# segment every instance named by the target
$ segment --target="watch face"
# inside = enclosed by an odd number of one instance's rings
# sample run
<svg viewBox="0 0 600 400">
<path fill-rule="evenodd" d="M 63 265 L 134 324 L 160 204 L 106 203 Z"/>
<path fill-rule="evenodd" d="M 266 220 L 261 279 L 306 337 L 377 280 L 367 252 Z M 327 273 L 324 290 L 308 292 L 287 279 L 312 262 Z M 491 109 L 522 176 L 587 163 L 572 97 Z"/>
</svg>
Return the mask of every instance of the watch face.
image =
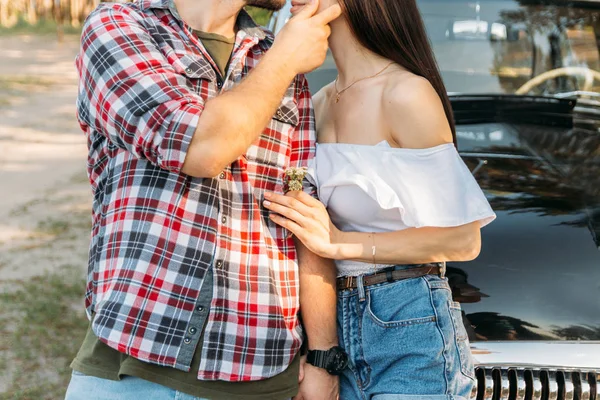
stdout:
<svg viewBox="0 0 600 400">
<path fill-rule="evenodd" d="M 330 356 L 328 362 L 328 366 L 327 370 L 330 374 L 337 375 L 341 374 L 348 365 L 348 357 L 344 350 L 340 347 L 335 347 L 330 350 Z"/>
</svg>

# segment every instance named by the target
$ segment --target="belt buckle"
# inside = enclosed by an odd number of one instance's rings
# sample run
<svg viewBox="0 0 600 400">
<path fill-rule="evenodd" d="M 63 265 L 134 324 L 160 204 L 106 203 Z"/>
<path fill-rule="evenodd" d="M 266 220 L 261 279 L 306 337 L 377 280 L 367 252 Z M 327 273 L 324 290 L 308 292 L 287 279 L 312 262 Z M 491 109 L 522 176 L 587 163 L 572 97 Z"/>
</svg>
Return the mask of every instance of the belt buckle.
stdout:
<svg viewBox="0 0 600 400">
<path fill-rule="evenodd" d="M 441 261 L 440 272 L 440 276 L 441 278 L 445 278 L 446 274 L 446 261 L 442 262 Z"/>
<path fill-rule="evenodd" d="M 354 284 L 354 281 L 355 277 L 353 276 L 346 276 L 345 278 L 345 282 L 344 286 L 345 289 L 349 289 L 353 288 Z"/>
</svg>

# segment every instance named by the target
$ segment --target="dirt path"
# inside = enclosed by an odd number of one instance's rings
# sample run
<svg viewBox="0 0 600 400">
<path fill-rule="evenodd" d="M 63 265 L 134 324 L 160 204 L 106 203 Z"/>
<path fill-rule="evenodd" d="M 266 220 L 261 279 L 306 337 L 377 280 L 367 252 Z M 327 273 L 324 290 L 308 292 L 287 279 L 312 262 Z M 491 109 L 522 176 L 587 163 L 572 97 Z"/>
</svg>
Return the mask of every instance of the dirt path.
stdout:
<svg viewBox="0 0 600 400">
<path fill-rule="evenodd" d="M 77 76 L 73 63 L 78 45 L 78 37 L 67 37 L 64 43 L 58 44 L 54 37 L 17 36 L 0 38 L 3 60 L 0 67 L 0 281 L 29 278 L 51 270 L 63 264 L 75 265 L 85 268 L 88 235 L 77 232 L 71 243 L 57 243 L 57 238 L 74 222 L 88 213 L 90 198 L 85 176 L 86 142 L 76 121 L 74 107 L 77 90 Z M 85 225 L 82 219 L 78 225 Z"/>
<path fill-rule="evenodd" d="M 58 44 L 53 36 L 0 37 L 1 60 L 0 65 L 0 400 L 47 400 L 63 399 L 70 372 L 68 366 L 82 339 L 87 324 L 83 311 L 83 296 L 89 239 L 91 195 L 86 175 L 86 143 L 75 117 L 75 102 L 77 91 L 77 75 L 73 63 L 78 46 L 78 37 L 66 37 L 64 43 Z"/>
</svg>

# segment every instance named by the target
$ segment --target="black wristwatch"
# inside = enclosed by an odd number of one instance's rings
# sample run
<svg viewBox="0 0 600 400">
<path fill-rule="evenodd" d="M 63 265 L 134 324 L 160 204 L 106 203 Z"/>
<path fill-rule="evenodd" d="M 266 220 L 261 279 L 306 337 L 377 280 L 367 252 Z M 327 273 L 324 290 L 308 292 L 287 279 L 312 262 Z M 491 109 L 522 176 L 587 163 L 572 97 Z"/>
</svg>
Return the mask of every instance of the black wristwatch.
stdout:
<svg viewBox="0 0 600 400">
<path fill-rule="evenodd" d="M 309 350 L 307 354 L 307 362 L 314 366 L 325 369 L 330 375 L 340 375 L 348 365 L 348 356 L 344 350 L 340 346 L 336 346 L 326 351 L 316 350 Z"/>
</svg>

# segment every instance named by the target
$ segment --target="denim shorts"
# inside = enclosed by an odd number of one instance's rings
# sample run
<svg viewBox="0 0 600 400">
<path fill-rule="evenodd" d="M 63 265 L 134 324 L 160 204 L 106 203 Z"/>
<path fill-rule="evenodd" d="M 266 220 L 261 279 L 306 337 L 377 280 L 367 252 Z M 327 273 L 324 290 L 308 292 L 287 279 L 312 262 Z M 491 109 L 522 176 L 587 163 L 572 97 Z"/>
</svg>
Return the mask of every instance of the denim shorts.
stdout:
<svg viewBox="0 0 600 400">
<path fill-rule="evenodd" d="M 349 355 L 350 364 L 340 378 L 340 400 L 436 400 L 469 399 L 475 382 L 474 368 L 466 330 L 463 325 L 460 305 L 452 300 L 451 290 L 446 279 L 439 276 L 429 275 L 422 277 L 383 283 L 366 287 L 362 285 L 363 276 L 358 278 L 358 289 L 338 291 L 338 331 L 340 344 Z"/>
</svg>

